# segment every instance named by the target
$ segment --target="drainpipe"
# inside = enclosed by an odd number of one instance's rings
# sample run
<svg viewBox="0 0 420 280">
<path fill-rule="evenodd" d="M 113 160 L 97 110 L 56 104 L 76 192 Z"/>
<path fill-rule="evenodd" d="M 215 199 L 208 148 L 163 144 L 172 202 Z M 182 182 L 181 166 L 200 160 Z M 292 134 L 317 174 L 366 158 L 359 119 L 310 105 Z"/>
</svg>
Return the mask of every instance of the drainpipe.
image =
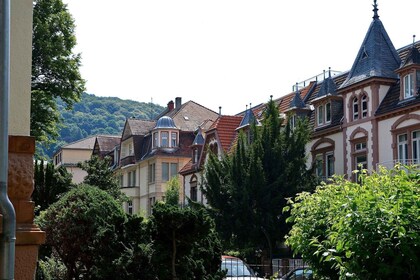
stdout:
<svg viewBox="0 0 420 280">
<path fill-rule="evenodd" d="M 10 0 L 0 0 L 0 210 L 3 216 L 3 230 L 0 241 L 0 279 L 14 279 L 14 272 L 16 229 L 16 217 L 14 208 L 8 197 L 7 190 L 8 164 L 8 124 L 10 80 Z"/>
</svg>

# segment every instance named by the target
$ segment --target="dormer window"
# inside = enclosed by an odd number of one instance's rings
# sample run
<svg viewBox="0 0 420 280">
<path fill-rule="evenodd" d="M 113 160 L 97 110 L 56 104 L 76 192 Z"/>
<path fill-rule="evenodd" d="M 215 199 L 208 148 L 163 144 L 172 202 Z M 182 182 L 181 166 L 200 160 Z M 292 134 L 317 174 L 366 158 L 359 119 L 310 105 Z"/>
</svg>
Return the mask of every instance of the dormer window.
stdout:
<svg viewBox="0 0 420 280">
<path fill-rule="evenodd" d="M 160 147 L 168 147 L 168 133 L 167 131 L 164 131 L 160 132 L 161 139 L 160 140 Z"/>
<path fill-rule="evenodd" d="M 197 163 L 198 161 L 198 148 L 194 148 L 193 151 L 193 164 Z"/>
<path fill-rule="evenodd" d="M 291 128 L 291 129 L 295 129 L 296 125 L 296 115 L 291 115 L 289 118 L 289 124 Z"/>
<path fill-rule="evenodd" d="M 152 146 L 155 150 L 155 148 L 174 148 L 178 147 L 178 137 L 179 129 L 175 125 L 173 121 L 170 117 L 164 116 L 159 119 L 154 129 L 152 136 Z"/>
<path fill-rule="evenodd" d="M 410 73 L 405 76 L 404 77 L 403 82 L 404 80 L 404 86 L 403 84 L 404 90 L 404 99 L 406 99 L 414 96 L 414 90 L 415 86 L 414 81 L 414 73 Z"/>
<path fill-rule="evenodd" d="M 328 103 L 320 105 L 317 108 L 317 125 L 320 126 L 328 124 L 331 122 L 331 104 L 329 101 Z"/>
<path fill-rule="evenodd" d="M 153 148 L 156 148 L 158 145 L 158 132 L 154 132 L 156 133 L 153 133 Z"/>
<path fill-rule="evenodd" d="M 322 105 L 320 105 L 317 109 L 318 125 L 320 125 L 324 124 L 324 106 Z"/>
<path fill-rule="evenodd" d="M 177 133 L 175 132 L 171 132 L 171 147 L 176 147 L 177 145 L 177 141 L 178 143 L 177 138 Z"/>
</svg>

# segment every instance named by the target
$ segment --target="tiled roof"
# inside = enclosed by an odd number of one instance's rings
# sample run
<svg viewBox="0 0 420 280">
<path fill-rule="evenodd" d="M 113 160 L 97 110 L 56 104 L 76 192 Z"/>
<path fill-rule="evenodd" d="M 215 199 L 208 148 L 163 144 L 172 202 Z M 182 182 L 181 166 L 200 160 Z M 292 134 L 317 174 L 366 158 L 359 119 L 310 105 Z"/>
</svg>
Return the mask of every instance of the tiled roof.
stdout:
<svg viewBox="0 0 420 280">
<path fill-rule="evenodd" d="M 394 71 L 399 68 L 401 61 L 382 23 L 377 16 L 375 17 L 371 24 L 348 76 L 345 82 L 341 85 L 340 89 L 344 88 L 367 79 L 374 77 L 398 79 L 398 75 Z"/>
<path fill-rule="evenodd" d="M 376 116 L 380 116 L 388 113 L 393 111 L 409 107 L 414 105 L 418 105 L 420 102 L 420 95 L 418 94 L 413 98 L 406 100 L 400 101 L 400 89 L 401 85 L 399 80 L 395 85 L 391 87 L 382 101 L 380 105 L 375 113 Z M 399 56 L 401 56 L 401 60 L 405 62 L 408 59 L 410 59 L 410 55 L 412 52 L 412 45 L 411 45 L 398 49 Z M 416 50 L 420 50 L 420 41 L 415 43 Z"/>
<path fill-rule="evenodd" d="M 179 172 L 181 174 L 189 174 L 187 173 L 195 171 L 195 168 L 192 167 L 196 165 L 192 163 L 192 158 L 184 167 L 183 166 Z"/>
<path fill-rule="evenodd" d="M 70 143 L 66 145 L 62 146 L 62 149 L 88 149 L 86 150 L 93 149 L 94 147 L 95 141 L 97 136 L 92 136 L 90 137 L 84 138 L 74 142 Z"/>
<path fill-rule="evenodd" d="M 156 121 L 152 120 L 143 120 L 132 118 L 126 119 L 126 123 L 123 131 L 122 140 L 124 140 L 131 136 L 136 135 L 144 135 L 148 134 L 151 130 L 156 125 Z"/>
<path fill-rule="evenodd" d="M 203 124 L 207 120 L 214 120 L 218 117 L 218 113 L 215 112 L 193 101 L 188 101 L 180 106 L 179 108 L 175 108 L 169 111 L 167 107 L 157 118 L 158 119 L 163 116 L 171 117 L 174 120 L 176 127 L 184 131 L 195 131 L 199 125 Z"/>
<path fill-rule="evenodd" d="M 405 59 L 404 59 L 400 68 L 406 67 L 406 66 L 414 64 L 420 64 L 420 53 L 418 49 L 413 45 L 411 49 L 409 51 Z"/>
<path fill-rule="evenodd" d="M 104 151 L 109 151 L 113 150 L 113 148 L 119 144 L 120 144 L 121 136 L 111 135 L 100 135 L 96 137 L 96 143 L 97 143 L 100 150 L 101 151 L 106 152 Z"/>
<path fill-rule="evenodd" d="M 231 144 L 236 134 L 236 128 L 238 128 L 242 118 L 241 116 L 220 116 L 209 129 L 207 132 L 208 135 L 211 131 L 217 131 L 218 139 L 219 137 L 220 144 L 225 152 L 229 150 Z"/>
<path fill-rule="evenodd" d="M 399 82 L 392 86 L 381 103 L 375 114 L 377 116 L 383 115 L 390 112 L 395 110 L 402 109 L 416 105 L 420 105 L 420 95 L 418 94 L 414 96 L 414 97 L 407 100 L 400 101 L 400 84 Z"/>
</svg>

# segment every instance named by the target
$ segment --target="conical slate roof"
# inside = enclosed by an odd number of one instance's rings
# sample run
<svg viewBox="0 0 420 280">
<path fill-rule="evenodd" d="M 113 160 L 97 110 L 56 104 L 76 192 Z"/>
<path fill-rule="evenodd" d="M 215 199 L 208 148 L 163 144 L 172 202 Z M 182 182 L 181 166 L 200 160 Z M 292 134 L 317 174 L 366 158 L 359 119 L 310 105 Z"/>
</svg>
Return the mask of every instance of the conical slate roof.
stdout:
<svg viewBox="0 0 420 280">
<path fill-rule="evenodd" d="M 397 79 L 398 77 L 394 71 L 399 68 L 401 61 L 382 23 L 379 19 L 377 12 L 376 1 L 375 2 L 374 17 L 363 42 L 348 76 L 345 82 L 341 85 L 341 89 L 370 78 L 372 77 L 393 78 Z"/>
<path fill-rule="evenodd" d="M 192 144 L 193 146 L 196 145 L 204 145 L 205 140 L 204 139 L 204 138 L 202 134 L 201 128 L 199 128 L 196 136 Z"/>
<path fill-rule="evenodd" d="M 289 108 L 304 108 L 305 106 L 305 104 L 301 98 L 300 93 L 297 89 L 293 98 L 290 103 Z"/>
<path fill-rule="evenodd" d="M 245 114 L 239 126 L 239 127 L 243 127 L 249 125 L 250 125 L 256 122 L 256 119 L 254 114 L 253 113 L 251 106 L 250 107 L 250 108 L 245 111 Z"/>
<path fill-rule="evenodd" d="M 336 95 L 337 94 L 336 89 L 337 88 L 335 83 L 333 79 L 330 77 L 328 77 L 328 78 L 324 80 L 318 93 L 317 94 L 317 98 L 325 96 L 329 94 L 334 95 Z"/>
</svg>

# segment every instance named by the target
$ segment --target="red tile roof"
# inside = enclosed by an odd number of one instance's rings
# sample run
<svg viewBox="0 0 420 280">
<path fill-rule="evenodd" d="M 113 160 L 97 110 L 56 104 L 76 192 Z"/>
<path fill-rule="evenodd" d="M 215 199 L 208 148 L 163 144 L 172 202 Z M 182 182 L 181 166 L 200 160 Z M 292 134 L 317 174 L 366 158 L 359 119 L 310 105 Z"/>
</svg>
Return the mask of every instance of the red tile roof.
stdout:
<svg viewBox="0 0 420 280">
<path fill-rule="evenodd" d="M 236 128 L 240 125 L 242 118 L 241 116 L 220 116 L 213 124 L 209 129 L 207 132 L 207 134 L 214 130 L 216 130 L 219 138 L 220 144 L 225 152 L 229 150 L 231 144 L 235 137 L 236 133 Z"/>
</svg>

